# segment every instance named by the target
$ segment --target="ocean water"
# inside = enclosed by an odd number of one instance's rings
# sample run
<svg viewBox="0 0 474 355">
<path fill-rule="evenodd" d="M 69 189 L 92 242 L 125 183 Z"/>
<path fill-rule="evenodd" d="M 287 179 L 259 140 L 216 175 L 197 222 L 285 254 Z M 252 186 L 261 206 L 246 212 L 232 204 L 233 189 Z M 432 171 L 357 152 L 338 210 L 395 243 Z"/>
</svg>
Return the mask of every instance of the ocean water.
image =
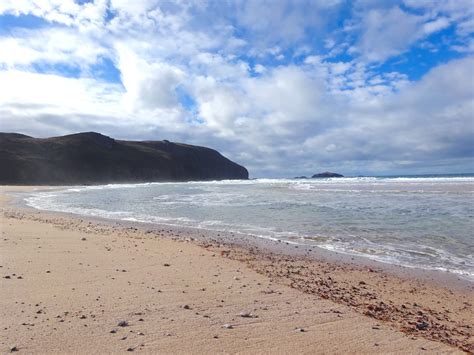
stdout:
<svg viewBox="0 0 474 355">
<path fill-rule="evenodd" d="M 73 213 L 122 220 L 242 233 L 255 238 L 279 239 L 291 243 L 313 245 L 324 249 L 365 257 L 383 262 L 412 267 L 448 271 L 474 281 L 474 176 L 450 177 L 373 177 L 295 180 L 269 179 L 238 181 L 133 184 L 71 187 L 53 191 L 36 192 L 26 198 L 27 204 L 38 209 Z"/>
</svg>

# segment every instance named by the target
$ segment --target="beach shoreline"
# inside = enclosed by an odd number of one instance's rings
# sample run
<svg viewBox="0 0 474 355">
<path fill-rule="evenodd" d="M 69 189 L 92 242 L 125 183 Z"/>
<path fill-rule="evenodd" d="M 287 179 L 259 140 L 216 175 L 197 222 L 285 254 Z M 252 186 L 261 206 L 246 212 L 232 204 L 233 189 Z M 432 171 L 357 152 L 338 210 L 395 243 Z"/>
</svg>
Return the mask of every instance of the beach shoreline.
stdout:
<svg viewBox="0 0 474 355">
<path fill-rule="evenodd" d="M 62 190 L 70 186 L 4 186 L 5 192 L 8 196 L 8 204 L 18 210 L 35 213 L 40 211 L 44 214 L 69 218 L 86 220 L 111 226 L 132 227 L 151 232 L 159 232 L 165 230 L 182 235 L 186 235 L 205 243 L 210 242 L 218 244 L 224 244 L 245 249 L 257 248 L 263 252 L 307 259 L 345 265 L 349 267 L 364 270 L 369 269 L 375 269 L 397 277 L 431 283 L 437 286 L 443 286 L 467 292 L 474 292 L 474 280 L 459 274 L 442 270 L 427 269 L 385 262 L 364 256 L 345 253 L 340 251 L 324 249 L 316 245 L 292 244 L 285 241 L 270 239 L 247 235 L 243 233 L 207 229 L 193 228 L 182 226 L 166 224 L 131 221 L 70 213 L 66 212 L 39 210 L 26 204 L 24 198 L 33 191 L 37 192 Z"/>
<path fill-rule="evenodd" d="M 217 260 L 222 268 L 237 268 L 245 275 L 260 279 L 256 284 L 238 288 L 240 293 L 251 289 L 252 296 L 241 299 L 233 305 L 244 311 L 243 299 L 252 302 L 268 296 L 290 293 L 294 297 L 303 300 L 310 312 L 317 310 L 318 315 L 308 318 L 308 314 L 292 311 L 295 305 L 277 302 L 280 309 L 267 319 L 271 325 L 276 319 L 285 325 L 280 316 L 291 311 L 295 317 L 317 326 L 322 315 L 330 315 L 361 324 L 362 339 L 360 348 L 354 348 L 353 342 L 357 340 L 351 332 L 346 333 L 341 344 L 330 343 L 324 345 L 321 352 L 347 351 L 352 352 L 372 352 L 399 351 L 420 352 L 426 349 L 442 352 L 461 350 L 473 352 L 472 317 L 473 292 L 472 283 L 446 275 L 394 267 L 375 262 L 361 263 L 353 257 L 324 253 L 316 257 L 299 248 L 295 248 L 291 253 L 283 253 L 283 247 L 274 242 L 255 245 L 247 243 L 225 243 L 220 239 L 208 235 L 201 239 L 183 230 L 168 228 L 151 229 L 149 225 L 142 225 L 55 213 L 38 211 L 13 204 L 7 193 L 32 190 L 32 187 L 2 187 L 1 193 L 3 234 L 7 234 L 2 246 L 2 272 L 8 277 L 14 265 L 21 269 L 28 265 L 12 259 L 11 254 L 22 252 L 18 244 L 10 245 L 21 228 L 49 228 L 55 236 L 54 243 L 62 247 L 65 241 L 61 239 L 61 234 L 74 233 L 79 240 L 77 247 L 84 248 L 90 238 L 106 250 L 111 238 L 126 245 L 137 240 L 150 246 L 144 249 L 135 243 L 131 250 L 150 259 L 149 250 L 156 250 L 151 245 L 164 242 L 173 253 L 187 245 L 190 255 L 206 255 L 195 259 L 199 269 Z M 258 348 L 244 340 L 246 336 L 232 340 L 220 341 L 222 348 L 214 346 L 218 338 L 206 333 L 210 340 L 202 342 L 198 352 L 220 351 L 233 352 L 255 352 Z M 288 350 L 298 348 L 303 352 L 314 352 L 313 346 L 321 339 L 311 333 L 311 339 L 291 338 Z M 12 343 L 19 329 L 30 328 L 26 333 L 36 332 L 39 328 L 6 324 L 6 339 Z M 20 296 L 14 290 L 10 292 L 7 287 L 15 280 L 2 278 L 2 289 L 7 303 Z M 157 339 L 133 350 L 153 351 L 153 344 L 173 343 L 173 336 L 164 336 L 165 340 Z M 263 344 L 278 344 L 285 347 L 260 328 L 259 341 Z M 11 304 L 3 318 L 13 320 L 23 306 Z M 380 337 L 382 333 L 387 337 L 400 337 L 398 341 L 385 343 L 373 340 L 375 335 Z M 239 311 L 235 311 L 229 321 L 242 318 L 253 320 L 258 324 L 263 317 L 238 317 Z M 208 286 L 217 277 L 212 274 L 201 275 Z M 186 346 L 180 347 L 175 338 L 174 352 L 186 351 Z M 107 343 L 110 351 L 123 351 L 114 343 Z M 202 308 L 207 310 L 203 297 L 192 298 L 203 303 Z M 105 286 L 114 282 L 106 278 L 101 280 Z M 232 283 L 236 283 L 243 276 L 232 276 Z M 264 348 L 262 352 L 270 352 L 276 348 Z M 39 239 L 49 240 L 47 235 L 40 235 Z M 140 297 L 146 299 L 145 295 L 135 295 L 141 303 Z M 174 286 L 188 287 L 179 282 Z M 82 253 L 94 253 L 89 248 Z M 230 290 L 227 296 L 231 297 L 234 291 Z M 288 336 L 294 336 L 294 328 Z M 63 270 L 65 278 L 69 271 Z M 36 251 L 29 257 L 34 259 Z M 106 253 L 115 253 L 112 249 Z M 147 282 L 146 276 L 142 282 Z"/>
</svg>

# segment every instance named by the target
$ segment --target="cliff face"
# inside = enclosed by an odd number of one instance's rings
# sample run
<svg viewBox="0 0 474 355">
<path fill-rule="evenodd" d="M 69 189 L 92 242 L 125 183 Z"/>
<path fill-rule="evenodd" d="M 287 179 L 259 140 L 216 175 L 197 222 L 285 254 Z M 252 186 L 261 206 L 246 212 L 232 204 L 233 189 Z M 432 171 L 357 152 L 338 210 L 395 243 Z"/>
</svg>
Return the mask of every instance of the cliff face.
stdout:
<svg viewBox="0 0 474 355">
<path fill-rule="evenodd" d="M 236 179 L 248 179 L 248 171 L 243 167 L 229 160 L 216 151 L 208 148 L 164 141 L 126 141 L 116 140 L 98 133 L 90 132 L 50 138 L 40 139 L 13 133 L 0 133 L 0 184 L 97 184 L 131 182 L 176 181 Z"/>
</svg>

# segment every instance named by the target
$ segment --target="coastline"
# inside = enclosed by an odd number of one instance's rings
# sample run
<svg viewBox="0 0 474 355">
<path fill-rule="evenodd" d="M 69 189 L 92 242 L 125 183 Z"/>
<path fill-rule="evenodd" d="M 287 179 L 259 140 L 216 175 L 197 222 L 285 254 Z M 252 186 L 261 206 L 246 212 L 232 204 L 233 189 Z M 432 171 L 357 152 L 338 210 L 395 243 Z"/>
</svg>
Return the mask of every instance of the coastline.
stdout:
<svg viewBox="0 0 474 355">
<path fill-rule="evenodd" d="M 284 258 L 291 258 L 295 260 L 306 260 L 310 262 L 319 262 L 325 264 L 344 266 L 351 270 L 358 270 L 364 272 L 370 269 L 391 277 L 425 283 L 438 287 L 446 287 L 453 290 L 474 294 L 474 282 L 457 274 L 440 270 L 431 270 L 386 263 L 361 256 L 347 254 L 320 248 L 316 246 L 289 245 L 285 243 L 264 238 L 257 238 L 242 234 L 202 229 L 195 229 L 187 227 L 131 221 L 116 220 L 99 217 L 85 216 L 67 212 L 47 211 L 39 211 L 42 216 L 63 218 L 100 225 L 109 228 L 119 228 L 139 230 L 153 236 L 168 237 L 179 240 L 184 239 L 192 242 L 198 245 L 223 247 L 227 246 L 242 252 L 249 251 L 257 252 L 264 255 L 272 255 Z M 34 208 L 29 207 L 19 209 L 27 214 L 37 212 Z"/>
<path fill-rule="evenodd" d="M 4 338 L 8 341 L 1 346 L 15 345 L 30 352 L 48 352 L 65 351 L 84 352 L 100 350 L 110 352 L 124 351 L 127 339 L 144 344 L 133 349 L 154 352 L 165 346 L 169 352 L 273 352 L 277 351 L 320 352 L 421 352 L 425 349 L 437 352 L 473 351 L 473 323 L 472 318 L 473 288 L 459 280 L 444 288 L 444 281 L 427 272 L 423 278 L 408 270 L 378 263 L 360 264 L 352 257 L 326 254 L 309 258 L 305 250 L 295 248 L 295 253 L 281 253 L 277 243 L 269 242 L 266 246 L 223 242 L 210 236 L 200 239 L 173 228 L 154 230 L 145 225 L 138 227 L 128 223 L 37 211 L 8 204 L 5 193 L 32 187 L 1 187 L 2 219 L 2 257 L 2 273 L 21 275 L 22 280 L 2 278 Z M 53 296 L 45 288 L 49 281 L 44 270 L 32 270 L 28 262 L 59 267 L 59 260 L 50 259 L 54 255 L 68 267 L 49 271 L 65 279 L 78 277 L 76 291 L 80 289 L 85 293 L 71 292 L 71 281 L 67 289 L 56 283 Z M 157 324 L 142 323 L 148 331 L 138 331 L 140 321 L 116 333 L 108 334 L 116 325 L 112 320 L 127 316 L 139 307 L 151 310 L 134 312 L 156 317 Z M 78 307 L 74 318 L 61 314 L 58 305 L 81 303 L 80 297 L 91 298 L 94 291 L 94 302 L 90 303 L 94 317 Z M 172 254 L 174 258 L 169 264 L 181 266 L 170 274 L 161 274 L 165 261 Z M 46 343 L 37 337 L 50 331 L 53 339 L 65 338 L 62 344 Z M 85 261 L 78 267 L 78 260 L 87 260 L 94 269 L 83 276 Z M 165 301 L 150 307 L 158 294 L 166 294 Z M 118 333 L 127 333 L 134 331 L 124 342 L 117 340 Z M 117 279 L 127 291 L 123 296 L 115 286 Z M 17 325 L 23 311 L 27 313 L 25 325 Z M 259 318 L 238 316 L 241 311 L 253 313 Z M 162 333 L 163 323 L 169 324 L 173 331 Z M 41 302 L 32 301 L 36 294 L 45 296 Z M 21 343 L 21 337 L 34 335 L 32 340 Z M 60 323 L 50 309 L 57 307 Z M 164 292 L 156 292 L 157 287 L 171 286 Z M 68 249 L 68 259 L 57 253 Z M 112 299 L 122 305 L 118 309 L 110 303 Z M 234 329 L 222 329 L 223 324 L 232 324 Z M 78 347 L 84 337 L 88 339 L 84 347 Z M 94 286 L 86 286 L 89 279 L 95 280 Z M 202 315 L 212 309 L 208 319 Z M 302 328 L 305 332 L 295 332 L 295 328 Z M 102 252 L 108 257 L 101 261 Z M 150 286 L 154 282 L 164 286 Z M 72 328 L 60 329 L 65 324 Z"/>
<path fill-rule="evenodd" d="M 325 249 L 318 246 L 278 240 L 236 232 L 228 232 L 206 228 L 188 227 L 180 225 L 153 223 L 137 221 L 132 221 L 64 212 L 41 210 L 27 205 L 22 194 L 30 193 L 32 189 L 39 192 L 47 191 L 62 190 L 70 186 L 40 186 L 2 186 L 9 195 L 9 205 L 21 210 L 32 212 L 39 212 L 77 219 L 81 219 L 111 226 L 133 227 L 148 231 L 159 232 L 166 229 L 181 235 L 191 236 L 199 241 L 206 243 L 226 244 L 247 249 L 255 248 L 267 253 L 284 255 L 293 257 L 304 258 L 331 263 L 340 264 L 362 269 L 374 269 L 401 278 L 432 283 L 438 286 L 443 286 L 469 292 L 474 292 L 474 279 L 460 274 L 448 271 L 417 267 L 386 262 L 365 256 L 342 252 L 343 251 Z"/>
</svg>

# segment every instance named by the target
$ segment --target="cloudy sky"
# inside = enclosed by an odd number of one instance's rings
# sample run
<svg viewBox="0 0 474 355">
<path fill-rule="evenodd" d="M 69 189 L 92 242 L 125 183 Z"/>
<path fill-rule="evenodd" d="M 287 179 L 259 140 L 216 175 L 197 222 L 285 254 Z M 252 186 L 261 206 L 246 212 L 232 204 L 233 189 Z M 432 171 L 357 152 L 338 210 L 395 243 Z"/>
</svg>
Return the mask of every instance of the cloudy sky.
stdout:
<svg viewBox="0 0 474 355">
<path fill-rule="evenodd" d="M 198 0 L 194 1 L 112 0 L 79 1 L 67 0 L 0 0 L 0 130 L 45 137 L 93 130 L 121 139 L 165 139 L 212 147 L 248 168 L 252 177 L 288 177 L 328 170 L 354 175 L 377 174 L 474 172 L 474 6 L 472 0 L 368 0 L 354 1 L 332 0 Z"/>
</svg>

